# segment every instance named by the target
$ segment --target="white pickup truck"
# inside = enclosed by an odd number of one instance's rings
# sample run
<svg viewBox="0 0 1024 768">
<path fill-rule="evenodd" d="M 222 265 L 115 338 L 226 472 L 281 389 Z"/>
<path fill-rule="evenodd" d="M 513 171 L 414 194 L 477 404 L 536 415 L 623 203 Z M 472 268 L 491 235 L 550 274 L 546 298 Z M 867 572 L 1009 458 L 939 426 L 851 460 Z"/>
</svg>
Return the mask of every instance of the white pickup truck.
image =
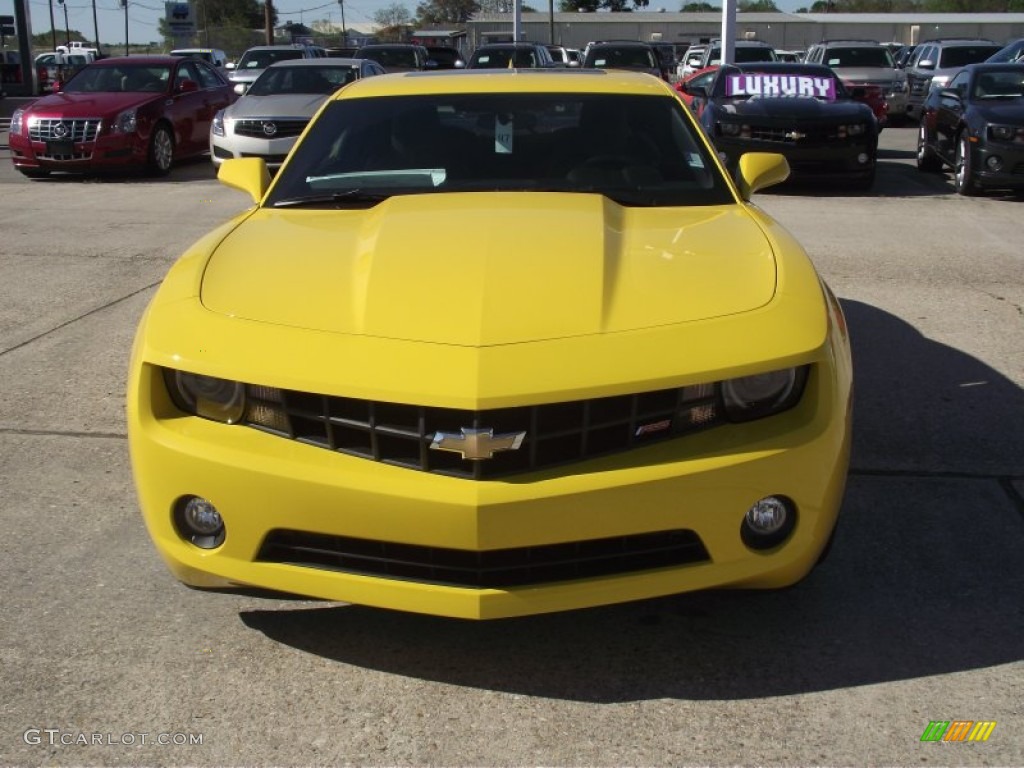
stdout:
<svg viewBox="0 0 1024 768">
<path fill-rule="evenodd" d="M 42 53 L 35 56 L 34 63 L 38 79 L 38 91 L 41 95 L 53 92 L 57 83 L 66 81 L 70 76 L 96 59 L 96 49 L 82 47 L 73 43 L 70 47 L 66 46 L 58 46 L 56 51 Z"/>
</svg>

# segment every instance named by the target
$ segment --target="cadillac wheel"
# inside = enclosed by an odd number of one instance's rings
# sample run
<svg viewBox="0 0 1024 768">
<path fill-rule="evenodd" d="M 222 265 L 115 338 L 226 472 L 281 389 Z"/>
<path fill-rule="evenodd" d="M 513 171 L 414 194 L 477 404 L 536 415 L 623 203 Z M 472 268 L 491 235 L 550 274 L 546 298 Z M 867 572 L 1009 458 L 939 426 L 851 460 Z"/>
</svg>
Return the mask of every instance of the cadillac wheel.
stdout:
<svg viewBox="0 0 1024 768">
<path fill-rule="evenodd" d="M 148 168 L 151 174 L 157 176 L 164 176 L 169 173 L 173 162 L 174 146 L 173 139 L 167 126 L 161 125 L 154 130 L 150 141 L 148 159 Z"/>
</svg>

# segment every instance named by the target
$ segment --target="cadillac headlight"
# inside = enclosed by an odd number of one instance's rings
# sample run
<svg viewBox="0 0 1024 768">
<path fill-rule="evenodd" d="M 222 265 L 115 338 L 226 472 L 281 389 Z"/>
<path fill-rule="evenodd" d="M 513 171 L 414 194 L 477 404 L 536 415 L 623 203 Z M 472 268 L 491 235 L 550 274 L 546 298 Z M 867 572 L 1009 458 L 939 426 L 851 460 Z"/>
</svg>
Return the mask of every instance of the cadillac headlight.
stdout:
<svg viewBox="0 0 1024 768">
<path fill-rule="evenodd" d="M 22 130 L 23 124 L 24 109 L 19 108 L 13 112 L 9 131 L 10 134 L 20 134 Z"/>
<path fill-rule="evenodd" d="M 119 113 L 115 119 L 113 125 L 113 131 L 126 134 L 134 133 L 137 128 L 137 109 L 133 108 Z"/>
<path fill-rule="evenodd" d="M 226 136 L 224 122 L 224 110 L 219 110 L 214 117 L 211 126 L 211 130 L 212 134 L 219 137 L 223 137 Z"/>
</svg>

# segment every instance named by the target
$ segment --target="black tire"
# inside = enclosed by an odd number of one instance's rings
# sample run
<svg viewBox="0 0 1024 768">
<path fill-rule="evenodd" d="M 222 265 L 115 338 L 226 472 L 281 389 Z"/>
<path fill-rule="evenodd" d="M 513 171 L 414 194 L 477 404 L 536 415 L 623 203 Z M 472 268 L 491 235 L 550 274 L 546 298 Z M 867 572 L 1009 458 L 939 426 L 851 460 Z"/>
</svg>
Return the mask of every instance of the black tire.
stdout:
<svg viewBox="0 0 1024 768">
<path fill-rule="evenodd" d="M 174 145 L 173 138 L 170 131 L 166 125 L 161 124 L 155 127 L 151 136 L 148 152 L 147 163 L 147 171 L 154 176 L 166 176 L 170 171 L 173 164 Z"/>
<path fill-rule="evenodd" d="M 39 179 L 48 178 L 50 174 L 49 171 L 41 169 L 31 169 L 19 168 L 18 170 L 26 177 L 30 179 Z"/>
<path fill-rule="evenodd" d="M 966 130 L 957 137 L 954 170 L 954 181 L 957 193 L 964 196 L 975 196 L 981 191 L 973 175 L 973 164 L 971 156 L 969 139 Z"/>
<path fill-rule="evenodd" d="M 919 126 L 917 141 L 916 158 L 917 166 L 920 171 L 933 173 L 942 170 L 942 163 L 941 159 L 928 144 L 928 130 L 925 122 L 923 119 Z"/>
</svg>

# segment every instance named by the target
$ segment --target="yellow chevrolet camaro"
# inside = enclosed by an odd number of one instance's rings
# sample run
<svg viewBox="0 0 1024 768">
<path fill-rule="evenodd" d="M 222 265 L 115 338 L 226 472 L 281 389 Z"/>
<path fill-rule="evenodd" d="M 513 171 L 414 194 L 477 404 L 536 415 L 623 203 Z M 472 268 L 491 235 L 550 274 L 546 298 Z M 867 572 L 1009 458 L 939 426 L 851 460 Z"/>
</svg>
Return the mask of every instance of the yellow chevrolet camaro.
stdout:
<svg viewBox="0 0 1024 768">
<path fill-rule="evenodd" d="M 788 169 L 780 155 L 747 154 L 729 179 L 703 132 L 669 86 L 648 75 L 621 71 L 503 71 L 395 74 L 358 81 L 327 100 L 272 183 L 260 159 L 229 160 L 218 172 L 222 182 L 252 194 L 254 206 L 198 241 L 173 266 L 141 319 L 133 351 L 127 398 L 132 465 L 144 519 L 157 548 L 177 579 L 202 588 L 256 587 L 332 600 L 454 617 L 485 619 L 573 609 L 716 587 L 779 588 L 803 579 L 827 550 L 841 503 L 848 465 L 852 374 L 847 333 L 840 306 L 791 234 L 749 202 L 753 191 L 785 179 Z"/>
</svg>

